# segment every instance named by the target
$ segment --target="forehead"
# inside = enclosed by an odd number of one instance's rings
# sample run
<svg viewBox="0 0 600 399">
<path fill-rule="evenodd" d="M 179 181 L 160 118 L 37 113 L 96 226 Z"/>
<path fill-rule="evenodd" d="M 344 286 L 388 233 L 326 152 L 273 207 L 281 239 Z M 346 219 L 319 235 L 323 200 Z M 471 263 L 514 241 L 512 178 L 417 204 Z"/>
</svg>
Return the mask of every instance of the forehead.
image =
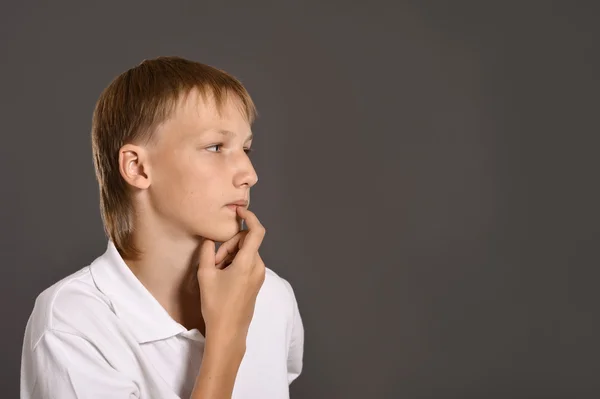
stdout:
<svg viewBox="0 0 600 399">
<path fill-rule="evenodd" d="M 168 128 L 170 124 L 174 129 L 168 130 L 176 130 L 175 134 L 181 138 L 198 137 L 207 131 L 227 131 L 232 132 L 234 136 L 247 137 L 251 132 L 251 128 L 246 116 L 243 111 L 242 102 L 236 95 L 224 93 L 221 104 L 218 104 L 212 93 L 201 94 L 196 88 L 185 95 L 182 95 L 175 105 L 171 117 L 164 126 Z M 174 132 L 168 132 L 171 137 Z"/>
</svg>

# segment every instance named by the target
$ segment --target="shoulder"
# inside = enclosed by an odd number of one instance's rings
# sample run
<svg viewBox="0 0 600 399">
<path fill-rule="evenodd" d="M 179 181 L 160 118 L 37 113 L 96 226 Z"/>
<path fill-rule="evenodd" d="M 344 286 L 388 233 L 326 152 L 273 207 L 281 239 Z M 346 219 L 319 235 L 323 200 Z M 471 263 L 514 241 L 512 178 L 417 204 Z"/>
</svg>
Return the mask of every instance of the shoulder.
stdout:
<svg viewBox="0 0 600 399">
<path fill-rule="evenodd" d="M 295 295 L 292 286 L 288 280 L 269 268 L 266 268 L 264 282 L 258 294 L 256 305 L 258 309 L 260 309 L 259 313 L 263 315 L 272 322 L 275 320 L 283 320 L 287 326 L 291 328 L 294 324 L 298 307 Z"/>
<path fill-rule="evenodd" d="M 296 300 L 293 288 L 289 281 L 281 276 L 271 269 L 267 267 L 265 274 L 265 280 L 263 286 L 261 290 L 267 291 L 270 296 L 276 296 L 280 300 L 285 301 L 288 306 L 295 306 Z"/>
<path fill-rule="evenodd" d="M 286 328 L 287 355 L 288 379 L 290 383 L 299 375 L 302 369 L 302 363 L 304 343 L 304 324 L 302 319 L 294 290 L 290 282 L 284 278 L 276 274 L 273 270 L 267 269 L 266 274 L 265 283 L 273 296 L 269 298 L 271 305 L 277 308 L 269 308 L 270 317 L 275 309 L 280 309 L 284 317 Z"/>
<path fill-rule="evenodd" d="M 48 331 L 60 331 L 84 337 L 92 324 L 102 323 L 102 319 L 113 313 L 109 301 L 96 287 L 91 275 L 89 265 L 66 277 L 47 288 L 38 295 L 27 324 L 26 339 L 33 348 Z"/>
</svg>

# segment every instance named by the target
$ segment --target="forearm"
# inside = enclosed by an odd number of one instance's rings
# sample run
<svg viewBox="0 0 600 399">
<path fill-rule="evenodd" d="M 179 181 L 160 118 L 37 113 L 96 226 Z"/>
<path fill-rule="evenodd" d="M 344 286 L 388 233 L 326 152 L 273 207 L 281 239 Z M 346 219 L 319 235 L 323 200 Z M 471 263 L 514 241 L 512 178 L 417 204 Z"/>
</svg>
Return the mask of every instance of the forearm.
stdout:
<svg viewBox="0 0 600 399">
<path fill-rule="evenodd" d="M 232 394 L 235 381 L 245 350 L 245 342 L 233 341 L 226 342 L 222 340 L 211 340 L 208 336 L 202 362 L 199 373 L 196 379 L 195 386 L 190 399 L 230 399 Z"/>
</svg>

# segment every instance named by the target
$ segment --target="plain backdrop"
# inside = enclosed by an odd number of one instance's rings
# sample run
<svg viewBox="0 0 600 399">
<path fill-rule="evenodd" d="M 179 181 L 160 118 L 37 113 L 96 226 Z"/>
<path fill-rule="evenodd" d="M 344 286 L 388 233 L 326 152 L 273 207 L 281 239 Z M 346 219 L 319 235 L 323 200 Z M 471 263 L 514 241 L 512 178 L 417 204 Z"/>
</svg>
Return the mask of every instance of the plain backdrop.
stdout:
<svg viewBox="0 0 600 399">
<path fill-rule="evenodd" d="M 260 115 L 256 124 L 253 160 L 261 181 L 253 190 L 252 207 L 269 231 L 261 251 L 266 264 L 294 285 L 306 331 L 304 373 L 291 387 L 292 399 L 325 398 L 600 398 L 599 303 L 599 139 L 600 73 L 598 3 L 577 1 L 289 1 L 185 2 L 127 1 L 3 2 L 0 6 L 0 128 L 1 234 L 0 238 L 2 345 L 0 388 L 3 398 L 17 398 L 23 331 L 37 295 L 48 286 L 88 264 L 106 249 L 91 155 L 90 132 L 92 110 L 102 89 L 117 75 L 145 59 L 163 55 L 178 55 L 222 68 L 240 78 L 255 99 Z"/>
</svg>

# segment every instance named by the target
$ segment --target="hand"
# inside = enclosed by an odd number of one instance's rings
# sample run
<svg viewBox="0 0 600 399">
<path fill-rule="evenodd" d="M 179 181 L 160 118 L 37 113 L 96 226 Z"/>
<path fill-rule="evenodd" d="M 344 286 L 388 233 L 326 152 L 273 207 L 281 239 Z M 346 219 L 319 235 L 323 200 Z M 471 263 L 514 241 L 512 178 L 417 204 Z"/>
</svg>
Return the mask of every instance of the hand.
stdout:
<svg viewBox="0 0 600 399">
<path fill-rule="evenodd" d="M 223 269 L 229 266 L 232 262 L 243 243 L 247 234 L 248 234 L 248 230 L 242 230 L 233 237 L 227 241 L 222 243 L 217 252 L 215 258 L 215 264 L 218 269 Z"/>
<path fill-rule="evenodd" d="M 266 231 L 253 212 L 241 207 L 237 207 L 238 215 L 245 220 L 248 230 L 240 232 L 230 240 L 222 244 L 217 254 L 215 254 L 215 244 L 213 240 L 204 239 L 200 247 L 199 266 L 197 275 L 200 288 L 202 314 L 205 321 L 207 342 L 219 338 L 229 342 L 232 341 L 245 347 L 245 342 L 248 330 L 254 311 L 257 296 L 265 278 L 265 266 L 258 252 Z M 227 265 L 229 257 L 231 264 Z"/>
</svg>

